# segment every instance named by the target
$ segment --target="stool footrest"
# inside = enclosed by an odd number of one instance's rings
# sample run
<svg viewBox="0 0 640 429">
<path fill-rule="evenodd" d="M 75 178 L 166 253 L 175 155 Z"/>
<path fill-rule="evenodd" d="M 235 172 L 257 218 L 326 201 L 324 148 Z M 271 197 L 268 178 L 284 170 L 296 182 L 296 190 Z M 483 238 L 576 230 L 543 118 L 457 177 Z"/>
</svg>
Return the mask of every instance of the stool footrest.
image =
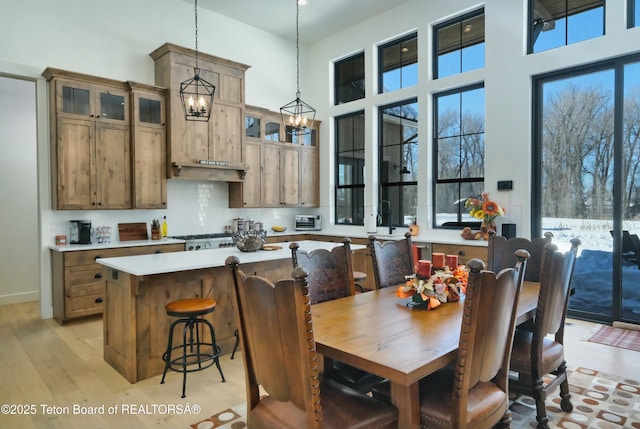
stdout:
<svg viewBox="0 0 640 429">
<path fill-rule="evenodd" d="M 206 351 L 194 352 L 180 355 L 170 361 L 168 369 L 177 372 L 193 372 L 205 369 L 211 366 L 215 363 L 215 359 L 219 357 L 220 353 L 220 347 L 211 343 L 199 343 L 200 347 L 208 348 L 212 351 Z M 172 351 L 184 348 L 180 345 L 172 347 Z M 167 355 L 165 351 L 162 358 L 166 363 Z M 189 367 L 197 365 L 197 368 L 190 369 Z"/>
</svg>

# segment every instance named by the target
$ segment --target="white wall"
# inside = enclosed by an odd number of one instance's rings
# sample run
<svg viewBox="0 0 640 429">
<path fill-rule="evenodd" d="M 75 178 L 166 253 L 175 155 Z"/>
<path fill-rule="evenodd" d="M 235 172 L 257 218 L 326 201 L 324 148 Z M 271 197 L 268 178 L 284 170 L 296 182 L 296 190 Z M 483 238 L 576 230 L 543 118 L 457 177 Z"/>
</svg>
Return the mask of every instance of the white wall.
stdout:
<svg viewBox="0 0 640 429">
<path fill-rule="evenodd" d="M 3 249 L 0 259 L 0 303 L 8 303 L 39 299 L 39 277 L 38 272 L 39 248 L 37 182 L 36 87 L 34 82 L 0 76 L 0 164 L 0 237 L 2 237 Z"/>
<path fill-rule="evenodd" d="M 38 173 L 40 212 L 40 226 L 35 218 L 24 221 L 35 231 L 40 230 L 40 255 L 36 254 L 27 262 L 33 267 L 40 267 L 41 312 L 43 317 L 51 317 L 50 264 L 48 246 L 57 234 L 68 234 L 68 219 L 89 218 L 96 225 L 111 225 L 115 231 L 118 222 L 148 221 L 167 215 L 171 234 L 221 232 L 233 217 L 239 216 L 263 219 L 267 224 L 288 222 L 295 210 L 228 210 L 228 187 L 224 184 L 207 184 L 212 190 L 207 201 L 203 201 L 195 190 L 198 184 L 171 180 L 168 185 L 169 203 L 167 210 L 140 210 L 92 212 L 54 211 L 50 209 L 48 106 L 45 82 L 40 73 L 48 66 L 119 80 L 129 80 L 154 84 L 154 65 L 149 53 L 166 42 L 194 48 L 194 16 L 192 3 L 178 0 L 111 0 L 107 2 L 76 0 L 33 0 L 27 4 L 18 0 L 3 0 L 0 19 L 0 57 L 0 74 L 15 75 L 35 80 L 38 91 L 38 114 L 30 119 L 38 123 L 38 162 L 30 160 L 27 170 Z M 198 13 L 199 51 L 251 65 L 246 75 L 246 103 L 276 110 L 295 95 L 295 43 L 200 8 Z M 37 282 L 18 286 L 17 292 L 0 290 L 0 304 L 8 293 L 27 295 L 38 288 Z M 19 133 L 22 127 L 13 121 L 11 128 Z M 0 260 L 12 249 L 4 246 Z M 26 194 L 35 200 L 36 196 L 33 190 Z M 199 214 L 199 222 L 193 222 L 195 214 Z M 35 134 L 35 126 L 28 131 Z"/>
<path fill-rule="evenodd" d="M 638 51 L 640 44 L 640 28 L 626 29 L 625 8 L 626 1 L 619 0 L 606 2 L 606 36 L 532 55 L 526 55 L 526 30 L 527 0 L 460 0 L 432 1 L 414 0 L 312 45 L 305 54 L 303 98 L 315 106 L 322 121 L 321 183 L 329 185 L 321 188 L 322 213 L 331 217 L 334 180 L 331 117 L 363 109 L 366 114 L 366 176 L 365 215 L 376 208 L 377 183 L 372 179 L 377 166 L 376 107 L 394 101 L 417 97 L 419 106 L 420 164 L 425 166 L 419 177 L 418 223 L 423 225 L 422 230 L 431 223 L 431 139 L 432 95 L 445 90 L 478 82 L 485 82 L 486 118 L 485 189 L 508 210 L 505 220 L 517 222 L 517 235 L 529 237 L 531 226 L 530 208 L 531 192 L 532 76 Z M 484 4 L 486 23 L 486 61 L 483 69 L 432 81 L 432 26 L 467 11 L 475 10 Z M 377 45 L 416 30 L 418 34 L 420 75 L 418 85 L 392 93 L 375 94 Z M 332 71 L 330 62 L 361 51 L 365 51 L 366 83 L 366 98 L 337 106 L 331 106 Z M 497 180 L 513 180 L 514 191 L 497 191 Z"/>
</svg>

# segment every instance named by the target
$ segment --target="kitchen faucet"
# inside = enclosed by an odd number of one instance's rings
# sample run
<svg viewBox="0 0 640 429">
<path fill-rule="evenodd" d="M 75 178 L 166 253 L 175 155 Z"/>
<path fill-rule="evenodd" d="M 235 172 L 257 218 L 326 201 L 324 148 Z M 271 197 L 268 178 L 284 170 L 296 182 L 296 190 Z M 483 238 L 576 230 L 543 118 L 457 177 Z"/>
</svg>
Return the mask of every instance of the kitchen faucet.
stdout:
<svg viewBox="0 0 640 429">
<path fill-rule="evenodd" d="M 386 214 L 388 217 L 389 236 L 390 235 L 392 235 L 393 231 L 394 229 L 395 231 L 395 227 L 392 226 L 392 214 L 391 205 L 390 201 L 386 200 L 382 200 L 381 203 L 381 212 L 382 212 L 382 205 L 386 203 L 388 210 Z M 383 214 L 385 213 L 381 213 L 381 216 Z"/>
</svg>

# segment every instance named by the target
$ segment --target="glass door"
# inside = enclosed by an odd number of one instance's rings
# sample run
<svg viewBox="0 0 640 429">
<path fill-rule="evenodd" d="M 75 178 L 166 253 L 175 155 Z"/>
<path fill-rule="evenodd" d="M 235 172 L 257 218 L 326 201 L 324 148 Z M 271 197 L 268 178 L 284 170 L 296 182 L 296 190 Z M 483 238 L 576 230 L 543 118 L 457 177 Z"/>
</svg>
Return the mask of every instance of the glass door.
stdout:
<svg viewBox="0 0 640 429">
<path fill-rule="evenodd" d="M 622 67 L 624 87 L 623 95 L 622 136 L 621 178 L 622 218 L 620 246 L 621 289 L 618 297 L 614 289 L 614 300 L 621 300 L 621 320 L 633 323 L 640 323 L 640 238 L 640 174 L 640 62 L 626 64 Z"/>
<path fill-rule="evenodd" d="M 573 283 L 575 291 L 569 302 L 569 315 L 603 322 L 620 321 L 640 324 L 640 182 L 640 63 L 629 63 L 622 60 L 537 80 L 536 135 L 536 176 L 534 193 L 540 216 L 534 216 L 533 235 L 538 236 L 549 230 L 554 235 L 553 242 L 563 251 L 569 250 L 571 238 L 578 237 L 581 241 L 579 256 L 576 261 Z"/>
</svg>

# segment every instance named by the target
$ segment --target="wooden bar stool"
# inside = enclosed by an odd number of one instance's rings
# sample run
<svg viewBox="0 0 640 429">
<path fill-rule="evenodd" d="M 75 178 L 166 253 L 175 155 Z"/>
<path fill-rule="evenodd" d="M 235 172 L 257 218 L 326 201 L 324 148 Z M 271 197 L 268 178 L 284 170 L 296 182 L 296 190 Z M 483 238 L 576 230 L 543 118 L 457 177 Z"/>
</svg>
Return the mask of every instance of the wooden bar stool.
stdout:
<svg viewBox="0 0 640 429">
<path fill-rule="evenodd" d="M 357 271 L 353 271 L 354 286 L 358 289 L 359 292 L 365 292 L 368 290 L 364 287 L 363 283 L 365 283 L 367 278 L 367 274 L 363 272 Z"/>
<path fill-rule="evenodd" d="M 162 357 L 166 364 L 160 384 L 164 384 L 165 376 L 169 369 L 183 373 L 182 398 L 185 398 L 186 380 L 187 373 L 206 369 L 215 363 L 220 373 L 223 383 L 225 379 L 219 363 L 220 348 L 216 343 L 214 329 L 211 323 L 201 316 L 211 313 L 215 310 L 216 301 L 212 299 L 196 298 L 173 301 L 165 305 L 167 315 L 179 318 L 170 324 L 167 349 Z M 173 346 L 173 330 L 180 324 L 184 324 L 181 344 Z M 200 331 L 200 325 L 208 328 L 212 342 L 206 342 Z M 172 359 L 172 352 L 177 349 L 182 349 L 182 354 Z"/>
</svg>

